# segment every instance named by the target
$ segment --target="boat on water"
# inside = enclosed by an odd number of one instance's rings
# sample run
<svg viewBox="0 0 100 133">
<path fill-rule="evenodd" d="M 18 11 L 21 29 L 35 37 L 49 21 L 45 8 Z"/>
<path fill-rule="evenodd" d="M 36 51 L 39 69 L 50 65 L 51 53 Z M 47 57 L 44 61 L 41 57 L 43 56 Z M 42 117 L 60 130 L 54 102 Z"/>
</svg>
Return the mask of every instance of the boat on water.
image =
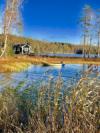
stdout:
<svg viewBox="0 0 100 133">
<path fill-rule="evenodd" d="M 50 66 L 58 68 L 61 68 L 65 66 L 65 64 L 59 63 L 60 64 L 50 63 L 43 63 L 43 66 Z"/>
<path fill-rule="evenodd" d="M 51 64 L 49 65 L 57 68 L 62 68 L 66 65 L 64 64 Z"/>
<path fill-rule="evenodd" d="M 61 64 L 50 64 L 50 66 L 57 66 L 61 67 L 63 65 Z"/>
</svg>

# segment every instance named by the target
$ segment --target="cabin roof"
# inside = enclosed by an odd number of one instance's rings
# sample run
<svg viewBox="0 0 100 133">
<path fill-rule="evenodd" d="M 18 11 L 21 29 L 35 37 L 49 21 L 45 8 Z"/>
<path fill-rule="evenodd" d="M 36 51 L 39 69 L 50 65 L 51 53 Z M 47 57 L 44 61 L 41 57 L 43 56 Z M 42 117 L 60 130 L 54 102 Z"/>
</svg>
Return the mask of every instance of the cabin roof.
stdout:
<svg viewBox="0 0 100 133">
<path fill-rule="evenodd" d="M 12 46 L 22 46 L 20 47 L 25 46 L 30 46 L 30 44 L 29 43 L 23 44 L 25 43 L 21 44 L 15 44 Z"/>
</svg>

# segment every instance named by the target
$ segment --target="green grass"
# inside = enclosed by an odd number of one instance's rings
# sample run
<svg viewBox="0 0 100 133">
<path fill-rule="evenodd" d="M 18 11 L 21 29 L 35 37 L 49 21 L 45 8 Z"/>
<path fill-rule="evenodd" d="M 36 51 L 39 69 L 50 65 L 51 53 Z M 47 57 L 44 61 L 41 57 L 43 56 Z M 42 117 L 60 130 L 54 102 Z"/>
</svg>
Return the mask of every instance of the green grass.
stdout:
<svg viewBox="0 0 100 133">
<path fill-rule="evenodd" d="M 38 89 L 35 88 L 34 85 L 21 92 L 20 91 L 24 83 L 20 83 L 18 87 L 14 89 L 9 88 L 5 89 L 0 94 L 0 131 L 6 133 L 99 133 L 100 125 L 100 120 L 99 122 L 100 114 L 100 84 L 100 80 L 98 79 L 81 79 L 77 85 L 71 90 L 69 94 L 68 95 L 67 91 L 62 89 L 62 82 L 61 78 L 58 78 L 58 79 L 53 85 L 51 80 L 49 80 L 49 82 L 44 84 Z"/>
</svg>

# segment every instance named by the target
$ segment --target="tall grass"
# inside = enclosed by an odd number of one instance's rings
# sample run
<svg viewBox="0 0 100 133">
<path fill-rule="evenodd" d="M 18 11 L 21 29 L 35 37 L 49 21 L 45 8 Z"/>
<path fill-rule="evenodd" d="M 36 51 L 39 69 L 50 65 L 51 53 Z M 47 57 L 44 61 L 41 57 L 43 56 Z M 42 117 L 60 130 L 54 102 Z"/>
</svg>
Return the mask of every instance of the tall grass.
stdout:
<svg viewBox="0 0 100 133">
<path fill-rule="evenodd" d="M 9 133 L 99 133 L 100 125 L 100 120 L 99 122 L 100 114 L 100 84 L 100 80 L 98 79 L 81 79 L 77 85 L 69 92 L 71 93 L 67 93 L 67 89 L 63 89 L 62 84 L 63 86 L 61 78 L 57 78 L 59 79 L 53 84 L 51 79 L 48 83 L 43 84 L 39 89 L 34 88 L 34 85 L 21 92 L 20 93 L 20 89 L 23 85 L 19 85 L 17 88 L 13 89 L 10 88 L 6 89 L 0 93 L 0 132 Z"/>
<path fill-rule="evenodd" d="M 13 60 L 12 62 L 8 62 L 4 64 L 5 63 L 1 63 L 0 66 L 0 72 L 19 72 L 28 68 L 31 64 L 31 63 L 26 62 L 28 63 L 24 62 L 14 62 L 13 64 Z"/>
</svg>

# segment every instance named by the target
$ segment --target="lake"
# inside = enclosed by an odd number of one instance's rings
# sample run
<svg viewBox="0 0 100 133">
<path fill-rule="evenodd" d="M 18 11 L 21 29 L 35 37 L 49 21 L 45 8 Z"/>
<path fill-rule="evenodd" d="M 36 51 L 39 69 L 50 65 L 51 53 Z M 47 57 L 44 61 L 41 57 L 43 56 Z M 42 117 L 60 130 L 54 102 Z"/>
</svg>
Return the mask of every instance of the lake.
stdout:
<svg viewBox="0 0 100 133">
<path fill-rule="evenodd" d="M 67 53 L 62 54 L 60 53 L 53 54 L 55 53 L 48 53 L 50 54 L 47 53 L 43 54 L 39 54 L 37 55 L 43 56 L 56 57 L 81 57 L 81 58 L 85 56 L 82 54 L 76 54 L 72 53 L 72 55 L 70 52 L 69 54 Z M 94 54 L 89 54 L 89 57 L 93 58 L 98 55 Z M 88 57 L 88 54 L 84 55 L 87 57 Z M 100 55 L 99 56 L 100 58 Z"/>
<path fill-rule="evenodd" d="M 66 65 L 62 67 L 60 66 L 49 66 L 45 67 L 37 65 L 33 65 L 28 68 L 26 68 L 28 69 L 20 72 L 14 73 L 15 72 L 11 73 L 0 73 L 0 89 L 3 89 L 9 87 L 16 87 L 19 83 L 23 83 L 23 85 L 22 90 L 28 87 L 29 87 L 34 84 L 34 86 L 38 87 L 45 82 L 47 83 L 50 80 L 54 81 L 53 82 L 57 80 L 59 76 L 60 78 L 61 76 L 62 81 L 64 86 L 67 87 L 71 85 L 75 85 L 78 81 L 83 75 L 85 70 L 87 70 L 88 66 L 87 65 L 73 64 L 66 64 Z M 100 70 L 100 68 L 96 66 L 94 66 L 93 71 L 88 75 L 91 77 L 97 76 L 97 72 L 99 72 Z"/>
</svg>

